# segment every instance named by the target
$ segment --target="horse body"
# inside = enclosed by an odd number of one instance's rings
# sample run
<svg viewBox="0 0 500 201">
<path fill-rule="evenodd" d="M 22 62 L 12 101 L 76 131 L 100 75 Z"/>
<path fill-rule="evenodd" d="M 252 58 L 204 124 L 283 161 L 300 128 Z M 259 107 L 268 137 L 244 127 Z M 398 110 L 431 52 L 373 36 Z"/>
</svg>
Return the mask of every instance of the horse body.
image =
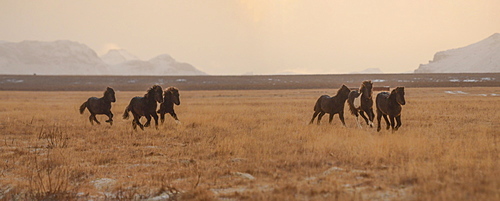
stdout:
<svg viewBox="0 0 500 201">
<path fill-rule="evenodd" d="M 86 107 L 87 108 L 91 114 L 89 117 L 89 121 L 90 121 L 92 125 L 94 121 L 98 124 L 100 124 L 96 117 L 97 114 L 103 114 L 107 116 L 108 116 L 108 120 L 105 121 L 109 123 L 112 125 L 113 121 L 112 119 L 113 115 L 111 111 L 111 103 L 116 101 L 115 94 L 114 90 L 112 88 L 108 87 L 104 93 L 104 96 L 100 98 L 95 97 L 91 97 L 85 102 L 80 106 L 80 112 L 82 115 Z"/>
<path fill-rule="evenodd" d="M 131 124 L 135 130 L 138 124 L 143 131 L 145 127 L 149 127 L 152 116 L 155 121 L 155 125 L 157 129 L 158 125 L 158 116 L 156 113 L 157 102 L 162 104 L 163 100 L 162 94 L 163 92 L 161 86 L 157 85 L 152 86 L 143 97 L 136 97 L 132 98 L 129 104 L 125 110 L 123 116 L 124 120 L 129 118 L 129 112 L 132 112 L 134 119 Z M 146 117 L 147 121 L 143 126 L 139 121 L 142 116 Z"/>
<path fill-rule="evenodd" d="M 373 127 L 373 121 L 375 116 L 373 110 L 373 104 L 372 93 L 373 85 L 371 81 L 368 80 L 363 82 L 359 90 L 359 92 L 355 90 L 350 92 L 348 96 L 348 101 L 349 108 L 351 112 L 356 118 L 357 126 L 361 127 L 358 119 L 360 114 L 365 121 L 367 125 L 370 125 L 370 127 Z M 359 105 L 355 104 L 358 99 L 359 101 Z M 366 114 L 368 116 L 365 116 L 365 112 Z"/>
<path fill-rule="evenodd" d="M 180 97 L 178 89 L 174 87 L 169 87 L 164 93 L 163 103 L 160 104 L 160 109 L 156 112 L 160 114 L 161 123 L 163 123 L 165 119 L 165 114 L 170 114 L 175 120 L 178 124 L 180 122 L 174 110 L 174 104 L 176 105 L 180 105 Z"/>
<path fill-rule="evenodd" d="M 329 123 L 331 123 L 334 115 L 339 113 L 339 118 L 345 127 L 344 116 L 344 106 L 349 94 L 350 89 L 343 84 L 334 97 L 332 97 L 325 95 L 320 96 L 315 105 L 314 110 L 315 111 L 310 122 L 311 125 L 313 123 L 315 118 L 318 117 L 317 124 L 320 124 L 321 119 L 326 113 L 330 114 L 329 119 Z"/>
<path fill-rule="evenodd" d="M 393 131 L 397 131 L 400 126 L 402 125 L 401 121 L 401 117 L 402 105 L 405 105 L 404 91 L 404 87 L 398 87 L 390 92 L 392 93 L 382 92 L 377 95 L 376 100 L 377 114 L 377 118 L 378 122 L 377 131 L 381 131 L 381 119 L 383 116 L 387 125 L 386 129 L 392 128 Z"/>
</svg>

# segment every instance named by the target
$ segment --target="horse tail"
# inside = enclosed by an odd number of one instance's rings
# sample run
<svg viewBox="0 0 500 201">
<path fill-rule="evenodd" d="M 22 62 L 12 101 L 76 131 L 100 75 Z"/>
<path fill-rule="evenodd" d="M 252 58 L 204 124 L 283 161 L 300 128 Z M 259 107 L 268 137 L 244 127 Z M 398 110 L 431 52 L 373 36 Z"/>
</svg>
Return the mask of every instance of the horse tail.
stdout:
<svg viewBox="0 0 500 201">
<path fill-rule="evenodd" d="M 354 103 L 355 99 L 359 97 L 360 95 L 360 93 L 358 91 L 354 90 L 350 92 L 348 96 L 348 102 L 347 100 L 351 114 L 355 115 L 356 116 L 357 116 L 358 110 L 358 109 L 355 105 Z"/>
<path fill-rule="evenodd" d="M 83 114 L 84 111 L 87 106 L 87 101 L 85 102 L 81 105 L 79 110 L 81 115 L 82 114 Z"/>
<path fill-rule="evenodd" d="M 123 114 L 123 119 L 128 119 L 129 117 L 130 105 L 128 105 L 125 110 Z"/>
<path fill-rule="evenodd" d="M 323 96 L 320 96 L 317 101 L 314 107 L 314 111 L 321 111 L 321 102 L 323 98 Z"/>
</svg>

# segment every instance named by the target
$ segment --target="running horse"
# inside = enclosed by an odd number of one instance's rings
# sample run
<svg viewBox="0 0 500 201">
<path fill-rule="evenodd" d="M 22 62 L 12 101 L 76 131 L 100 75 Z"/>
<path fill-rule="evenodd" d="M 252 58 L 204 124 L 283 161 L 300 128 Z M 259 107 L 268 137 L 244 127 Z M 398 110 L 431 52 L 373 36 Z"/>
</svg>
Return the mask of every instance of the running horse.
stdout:
<svg viewBox="0 0 500 201">
<path fill-rule="evenodd" d="M 373 101 L 372 96 L 373 84 L 370 80 L 362 81 L 362 84 L 359 90 L 354 90 L 350 92 L 347 100 L 351 114 L 357 117 L 356 118 L 357 125 L 361 128 L 361 124 L 359 122 L 359 114 L 364 119 L 367 125 L 370 125 L 370 127 L 373 127 L 373 121 L 375 116 L 373 110 Z M 365 116 L 365 112 L 366 114 L 368 116 Z"/>
<path fill-rule="evenodd" d="M 323 95 L 319 97 L 314 107 L 314 113 L 312 118 L 309 124 L 313 123 L 315 118 L 318 117 L 317 124 L 319 125 L 322 118 L 326 113 L 330 114 L 329 119 L 329 123 L 331 123 L 334 115 L 339 113 L 339 118 L 345 127 L 344 114 L 344 106 L 350 92 L 350 90 L 346 85 L 342 85 L 335 96 L 331 97 L 327 95 Z"/>
<path fill-rule="evenodd" d="M 112 125 L 113 121 L 113 114 L 111 111 L 111 103 L 116 101 L 115 94 L 114 90 L 112 88 L 108 87 L 107 87 L 105 92 L 104 93 L 103 97 L 99 98 L 95 97 L 91 97 L 85 102 L 81 105 L 79 110 L 82 115 L 84 111 L 87 108 L 91 114 L 90 113 L 89 120 L 92 125 L 93 125 L 95 120 L 96 124 L 100 124 L 96 117 L 97 114 L 103 114 L 107 116 L 108 116 L 108 120 L 105 121 L 111 124 L 109 125 Z"/>
<path fill-rule="evenodd" d="M 402 125 L 401 121 L 401 117 L 402 105 L 405 105 L 405 96 L 404 87 L 398 87 L 390 92 L 392 93 L 382 92 L 377 95 L 376 100 L 377 116 L 378 124 L 377 131 L 381 131 L 381 118 L 383 117 L 387 125 L 386 129 L 392 127 L 392 131 L 397 131 L 400 126 Z M 389 121 L 388 116 L 390 119 L 390 123 Z"/>
<path fill-rule="evenodd" d="M 126 108 L 123 115 L 123 119 L 129 119 L 129 112 L 132 112 L 134 118 L 132 122 L 133 129 L 136 130 L 137 124 L 143 131 L 145 127 L 149 127 L 152 116 L 155 121 L 156 130 L 158 127 L 158 115 L 156 114 L 157 102 L 162 104 L 163 100 L 162 94 L 163 92 L 162 87 L 158 85 L 155 85 L 151 87 L 143 97 L 136 97 L 132 98 L 129 104 Z M 141 124 L 140 119 L 143 115 L 147 120 L 146 124 Z"/>
<path fill-rule="evenodd" d="M 163 103 L 160 104 L 160 109 L 156 112 L 160 114 L 160 117 L 161 123 L 164 123 L 165 118 L 165 114 L 168 113 L 175 119 L 176 123 L 180 123 L 180 122 L 174 110 L 174 104 L 176 105 L 180 105 L 180 99 L 179 90 L 175 87 L 169 87 L 165 90 L 164 94 Z"/>
</svg>

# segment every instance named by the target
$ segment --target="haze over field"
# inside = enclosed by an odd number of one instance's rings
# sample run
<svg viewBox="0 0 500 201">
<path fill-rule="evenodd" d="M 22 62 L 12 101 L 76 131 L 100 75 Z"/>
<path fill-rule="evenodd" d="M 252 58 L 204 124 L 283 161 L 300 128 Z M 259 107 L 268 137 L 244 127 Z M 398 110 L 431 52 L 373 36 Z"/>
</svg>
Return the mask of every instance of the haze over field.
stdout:
<svg viewBox="0 0 500 201">
<path fill-rule="evenodd" d="M 47 1 L 6 0 L 0 3 L 0 41 L 19 42 L 26 40 L 50 42 L 60 40 L 69 40 L 84 44 L 101 56 L 105 55 L 110 49 L 125 49 L 142 61 L 149 61 L 159 55 L 167 54 L 176 60 L 188 63 L 200 70 L 212 75 L 268 74 L 301 73 L 339 73 L 360 72 L 370 68 L 387 73 L 398 72 L 410 72 L 432 59 L 436 52 L 469 45 L 500 31 L 500 0 L 457 1 L 368 1 L 327 1 L 281 0 L 275 1 L 253 0 L 229 1 L 222 0 L 206 1 L 78 1 L 51 0 Z"/>
</svg>

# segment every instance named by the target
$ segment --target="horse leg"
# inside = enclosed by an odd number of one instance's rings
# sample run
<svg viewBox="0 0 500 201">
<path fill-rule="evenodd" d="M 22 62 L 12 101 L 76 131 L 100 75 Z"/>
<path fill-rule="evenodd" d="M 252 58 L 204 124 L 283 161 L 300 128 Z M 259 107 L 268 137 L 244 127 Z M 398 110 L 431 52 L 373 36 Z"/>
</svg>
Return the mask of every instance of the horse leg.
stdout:
<svg viewBox="0 0 500 201">
<path fill-rule="evenodd" d="M 387 115 L 382 115 L 386 123 L 386 129 L 388 130 L 390 127 L 390 123 L 388 118 Z"/>
<path fill-rule="evenodd" d="M 378 133 L 381 129 L 381 121 L 382 115 L 381 111 L 377 110 L 377 119 L 378 123 L 377 127 L 377 131 Z"/>
<path fill-rule="evenodd" d="M 135 120 L 136 125 L 137 125 L 142 129 L 140 130 L 144 130 L 144 125 L 140 123 L 140 119 L 139 118 Z"/>
<path fill-rule="evenodd" d="M 108 120 L 105 121 L 111 124 L 109 125 L 113 125 L 113 119 L 112 119 L 114 115 L 113 114 L 111 111 L 105 115 L 109 116 L 108 117 Z"/>
<path fill-rule="evenodd" d="M 313 124 L 315 118 L 317 117 L 320 112 L 316 111 L 315 111 L 311 120 L 309 124 Z"/>
<path fill-rule="evenodd" d="M 158 129 L 158 115 L 156 113 L 152 113 L 151 115 L 153 118 L 155 122 L 155 128 Z"/>
<path fill-rule="evenodd" d="M 364 111 L 360 110 L 362 111 L 359 112 L 361 116 L 365 121 L 367 125 L 370 125 L 369 122 L 368 118 L 365 116 Z"/>
<path fill-rule="evenodd" d="M 320 124 L 320 122 L 322 118 L 325 114 L 325 112 L 320 112 L 318 116 L 317 123 L 319 126 Z"/>
<path fill-rule="evenodd" d="M 395 117 L 393 116 L 389 116 L 391 124 L 392 131 L 394 132 L 395 128 L 394 130 L 395 124 Z"/>
<path fill-rule="evenodd" d="M 329 124 L 331 124 L 333 119 L 334 114 L 330 114 L 329 117 Z"/>
<path fill-rule="evenodd" d="M 395 128 L 396 132 L 401 125 L 402 125 L 401 120 L 401 116 L 397 116 L 396 118 L 395 116 L 397 124 Z"/>
<path fill-rule="evenodd" d="M 146 115 L 145 116 L 147 120 L 147 121 L 144 125 L 144 127 L 149 127 L 150 125 L 151 119 L 151 115 L 148 114 Z"/>
<path fill-rule="evenodd" d="M 170 114 L 175 120 L 177 124 L 180 124 L 180 122 L 178 118 L 177 117 L 176 113 L 175 112 L 171 112 Z"/>
<path fill-rule="evenodd" d="M 96 115 L 97 114 L 91 114 L 92 120 L 95 121 L 99 126 L 100 124 L 101 123 L 97 120 Z"/>
<path fill-rule="evenodd" d="M 160 113 L 160 118 L 162 125 L 164 123 L 165 117 L 165 113 Z"/>
<path fill-rule="evenodd" d="M 367 111 L 366 112 L 368 116 L 369 122 L 370 127 L 373 127 L 373 123 L 374 119 L 375 116 L 372 108 L 371 108 Z"/>
<path fill-rule="evenodd" d="M 89 120 L 92 126 L 93 125 L 94 125 L 92 114 L 89 116 Z"/>
<path fill-rule="evenodd" d="M 339 113 L 339 118 L 341 121 L 344 127 L 346 127 L 346 125 L 344 119 L 344 113 L 342 112 Z"/>
</svg>

